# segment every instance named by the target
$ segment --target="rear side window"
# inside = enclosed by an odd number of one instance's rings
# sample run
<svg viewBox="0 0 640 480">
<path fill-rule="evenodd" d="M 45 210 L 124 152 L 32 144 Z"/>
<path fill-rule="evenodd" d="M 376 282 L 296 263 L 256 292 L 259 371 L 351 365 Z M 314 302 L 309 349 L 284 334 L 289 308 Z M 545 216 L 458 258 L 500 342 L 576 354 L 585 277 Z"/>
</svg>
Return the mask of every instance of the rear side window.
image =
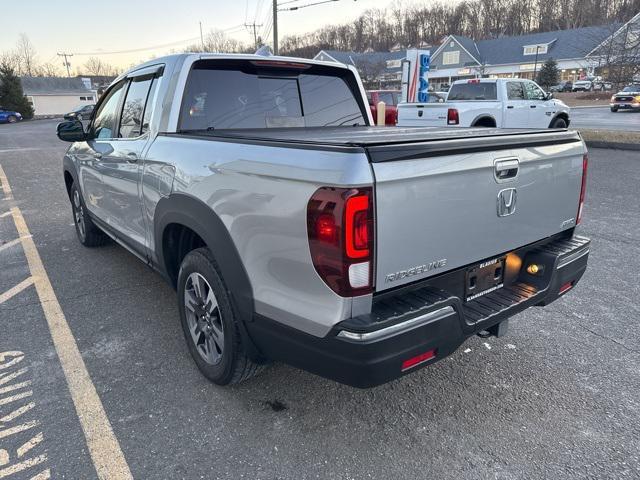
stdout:
<svg viewBox="0 0 640 480">
<path fill-rule="evenodd" d="M 148 77 L 134 78 L 129 85 L 123 106 L 120 128 L 120 138 L 134 138 L 140 136 L 142 120 L 144 109 L 149 91 L 154 78 L 149 76 Z"/>
<path fill-rule="evenodd" d="M 465 83 L 455 84 L 452 86 L 448 96 L 448 101 L 469 100 L 497 100 L 497 91 L 495 82 L 475 82 L 473 83 Z"/>
<path fill-rule="evenodd" d="M 341 71 L 331 67 L 289 68 L 268 68 L 256 67 L 249 62 L 223 63 L 213 61 L 203 61 L 196 63 L 188 78 L 181 110 L 180 130 L 264 128 L 327 126 L 366 124 L 365 118 L 348 79 L 340 77 Z"/>
<path fill-rule="evenodd" d="M 522 82 L 507 82 L 507 96 L 508 100 L 525 100 L 525 93 L 523 87 Z"/>
</svg>

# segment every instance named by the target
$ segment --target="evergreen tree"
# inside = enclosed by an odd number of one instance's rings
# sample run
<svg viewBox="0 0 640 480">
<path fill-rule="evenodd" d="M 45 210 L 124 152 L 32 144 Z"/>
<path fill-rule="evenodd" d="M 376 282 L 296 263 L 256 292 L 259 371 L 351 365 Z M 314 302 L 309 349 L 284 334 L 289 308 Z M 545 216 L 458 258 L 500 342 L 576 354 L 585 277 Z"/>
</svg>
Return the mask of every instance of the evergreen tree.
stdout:
<svg viewBox="0 0 640 480">
<path fill-rule="evenodd" d="M 545 89 L 548 90 L 550 87 L 559 83 L 560 73 L 557 66 L 557 62 L 552 58 L 548 58 L 544 63 L 540 69 L 538 73 L 536 81 L 541 86 Z"/>
<path fill-rule="evenodd" d="M 32 118 L 34 113 L 32 106 L 24 95 L 20 79 L 16 74 L 14 69 L 5 63 L 0 66 L 0 106 L 8 110 L 17 111 L 26 119 Z"/>
</svg>

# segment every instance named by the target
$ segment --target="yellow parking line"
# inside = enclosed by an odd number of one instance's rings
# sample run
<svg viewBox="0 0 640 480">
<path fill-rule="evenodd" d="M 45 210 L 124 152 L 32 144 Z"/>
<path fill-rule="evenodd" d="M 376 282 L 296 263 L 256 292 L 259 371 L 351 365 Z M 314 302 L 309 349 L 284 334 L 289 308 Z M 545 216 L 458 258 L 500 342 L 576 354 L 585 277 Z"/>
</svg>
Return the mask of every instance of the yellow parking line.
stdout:
<svg viewBox="0 0 640 480">
<path fill-rule="evenodd" d="M 0 165 L 0 182 L 2 189 L 4 193 L 4 199 L 7 200 L 13 200 L 13 197 L 11 189 L 4 171 Z"/>
<path fill-rule="evenodd" d="M 33 277 L 29 277 L 10 289 L 0 295 L 0 305 L 30 286 L 34 283 Z"/>
<path fill-rule="evenodd" d="M 20 243 L 21 243 L 21 239 L 19 238 L 12 240 L 1 245 L 0 246 L 0 251 L 7 249 L 11 247 Z"/>
<path fill-rule="evenodd" d="M 30 459 L 24 461 L 6 468 L 0 470 L 0 479 L 10 476 L 46 461 L 47 459 L 46 455 L 40 455 L 40 456 Z"/>
<path fill-rule="evenodd" d="M 25 455 L 29 451 L 39 444 L 43 441 L 44 437 L 42 432 L 40 432 L 17 449 L 17 455 L 19 458 Z"/>
<path fill-rule="evenodd" d="M 104 479 L 131 479 L 132 475 L 96 390 L 91 379 L 69 326 L 63 313 L 23 216 L 17 207 L 13 207 L 11 210 L 18 234 L 22 239 L 22 244 L 46 320 L 48 324 L 54 346 L 61 364 L 78 417 L 86 439 L 88 448 L 99 478 Z M 0 177 L 6 198 L 8 194 L 13 198 L 6 176 L 0 165 Z"/>
</svg>

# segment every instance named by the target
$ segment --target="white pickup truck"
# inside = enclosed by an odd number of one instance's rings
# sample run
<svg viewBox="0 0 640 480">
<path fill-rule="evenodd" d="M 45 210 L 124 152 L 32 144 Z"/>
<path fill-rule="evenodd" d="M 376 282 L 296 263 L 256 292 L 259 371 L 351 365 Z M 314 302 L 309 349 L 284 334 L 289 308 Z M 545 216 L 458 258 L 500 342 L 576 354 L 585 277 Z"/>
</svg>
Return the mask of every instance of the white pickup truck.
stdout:
<svg viewBox="0 0 640 480">
<path fill-rule="evenodd" d="M 553 98 L 552 94 L 546 93 L 533 81 L 522 79 L 472 79 L 454 82 L 449 91 L 447 102 L 434 104 L 402 103 L 398 105 L 398 126 L 445 126 L 468 127 L 531 128 L 565 128 L 570 125 L 569 107 L 561 101 Z"/>
</svg>

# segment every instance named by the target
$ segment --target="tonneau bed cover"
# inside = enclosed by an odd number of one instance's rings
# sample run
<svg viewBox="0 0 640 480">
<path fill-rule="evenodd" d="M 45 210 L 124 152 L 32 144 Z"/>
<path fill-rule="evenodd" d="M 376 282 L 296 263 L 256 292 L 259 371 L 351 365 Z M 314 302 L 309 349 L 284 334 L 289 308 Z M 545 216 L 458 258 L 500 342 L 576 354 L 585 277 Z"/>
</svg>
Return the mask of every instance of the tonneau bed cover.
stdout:
<svg viewBox="0 0 640 480">
<path fill-rule="evenodd" d="M 350 127 L 271 128 L 257 129 L 231 129 L 204 131 L 181 131 L 177 135 L 191 135 L 219 140 L 274 143 L 303 146 L 352 147 L 366 148 L 372 162 L 389 161 L 431 156 L 445 153 L 450 154 L 465 151 L 481 151 L 580 142 L 580 136 L 576 131 L 541 129 L 449 128 L 431 127 L 409 127 L 405 128 L 362 126 Z"/>
</svg>

